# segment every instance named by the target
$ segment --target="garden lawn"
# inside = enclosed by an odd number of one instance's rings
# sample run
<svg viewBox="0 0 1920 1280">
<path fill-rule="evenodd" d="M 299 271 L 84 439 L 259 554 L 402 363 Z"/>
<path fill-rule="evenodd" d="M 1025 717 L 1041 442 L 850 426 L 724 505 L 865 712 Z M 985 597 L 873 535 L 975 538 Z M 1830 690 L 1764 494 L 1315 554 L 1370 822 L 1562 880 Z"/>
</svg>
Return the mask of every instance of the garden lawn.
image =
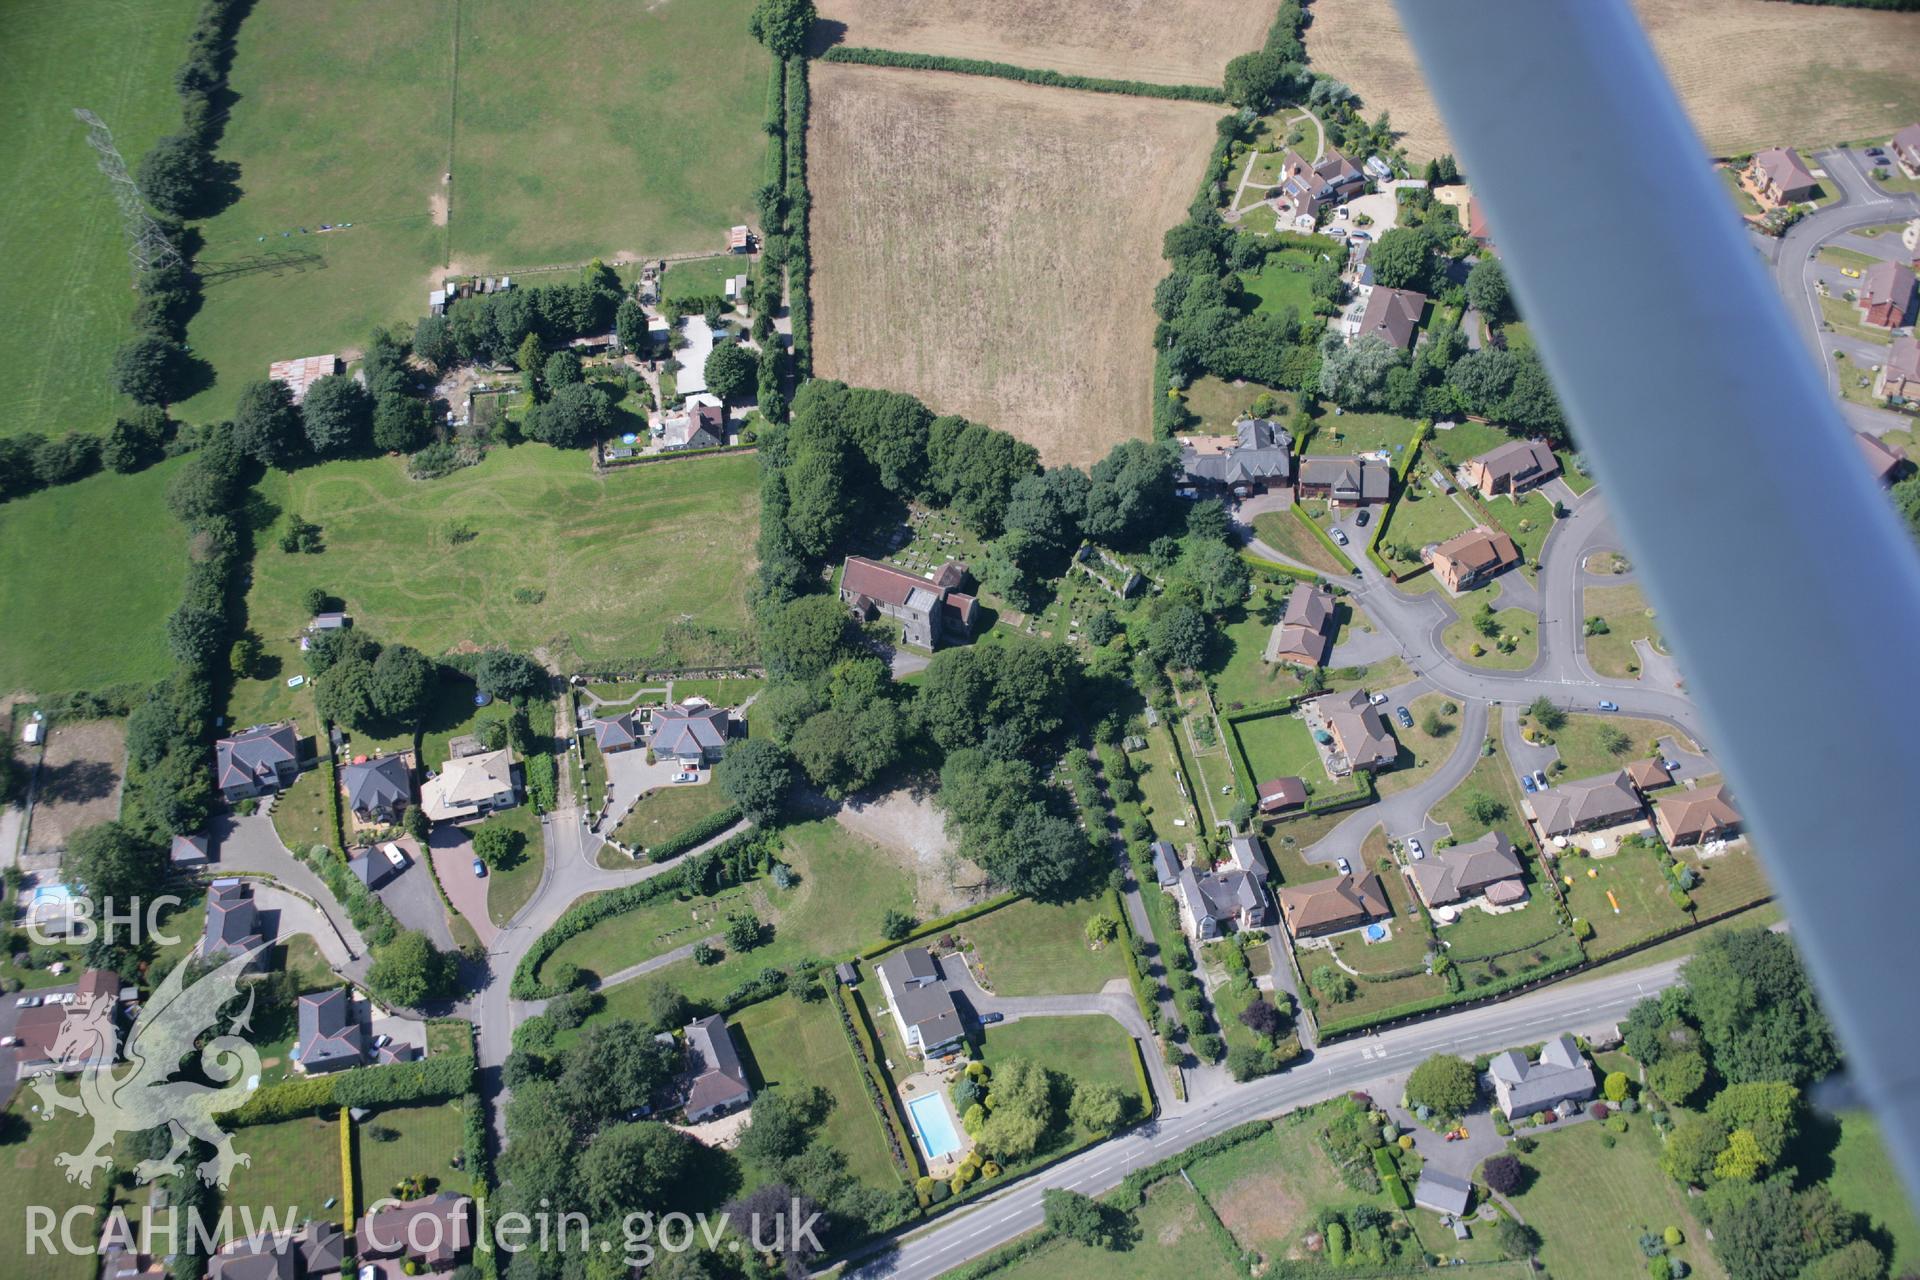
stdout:
<svg viewBox="0 0 1920 1280">
<path fill-rule="evenodd" d="M 1391 456 L 1396 467 L 1402 462 L 1404 451 L 1418 431 L 1418 422 L 1412 419 L 1384 413 L 1335 413 L 1330 402 L 1322 402 L 1316 422 L 1316 430 L 1304 447 L 1297 441 L 1296 446 L 1303 454 L 1324 455 L 1347 455 L 1384 449 Z"/>
<path fill-rule="evenodd" d="M 1512 833 L 1524 831 L 1517 783 L 1497 738 L 1493 754 L 1482 756 L 1462 784 L 1432 808 L 1431 819 L 1448 825 L 1452 839 L 1465 844 L 1496 827 Z M 1486 795 L 1504 807 L 1505 811 L 1490 823 L 1477 821 L 1468 814 L 1468 801 L 1477 794 Z"/>
<path fill-rule="evenodd" d="M 1033 1017 L 987 1027 L 982 1056 L 990 1067 L 1017 1056 L 1040 1064 L 1071 1080 L 1075 1086 L 1108 1084 L 1135 1102 L 1135 1117 L 1151 1112 L 1152 1099 L 1142 1095 L 1132 1039 L 1116 1021 L 1100 1014 L 1091 1016 Z M 1076 1136 L 1082 1140 L 1095 1136 L 1082 1132 Z"/>
<path fill-rule="evenodd" d="M 1560 951 L 1571 939 L 1554 914 L 1551 889 L 1540 881 L 1537 862 L 1529 852 L 1521 854 L 1531 901 L 1522 910 L 1491 914 L 1476 907 L 1465 910 L 1453 924 L 1438 925 L 1438 937 L 1449 945 L 1449 956 L 1458 964 L 1486 957 L 1496 957 L 1527 948 L 1539 948 L 1545 951 Z"/>
<path fill-rule="evenodd" d="M 159 136 L 179 129 L 182 114 L 172 77 L 186 55 L 186 35 L 200 7 L 198 0 L 158 0 L 134 5 L 108 0 L 67 0 L 63 3 L 8 5 L 6 75 L 0 78 L 0 118 L 7 120 L 7 144 L 0 152 L 0 190 L 7 192 L 7 217 L 0 221 L 0 296 L 9 300 L 9 322 L 0 334 L 0 434 L 106 433 L 121 405 L 110 380 L 116 347 L 133 336 L 131 269 L 115 200 L 73 109 L 84 106 L 102 117 L 131 170 Z M 103 565 L 131 569 L 115 558 L 52 557 L 55 564 L 84 563 L 96 573 Z M 24 616 L 0 597 L 0 615 L 18 621 Z M 111 628 L 97 634 L 128 634 L 127 628 Z M 167 574 L 167 590 L 175 588 L 177 574 Z M 0 676 L 0 692 L 16 686 Z"/>
<path fill-rule="evenodd" d="M 1514 437 L 1500 426 L 1463 420 L 1446 430 L 1436 429 L 1423 447 L 1422 470 L 1445 469 L 1449 471 L 1471 459 L 1510 441 Z"/>
<path fill-rule="evenodd" d="M 790 889 L 782 890 L 768 881 L 759 882 L 765 903 L 760 919 L 773 925 L 771 940 L 742 955 L 727 949 L 718 964 L 702 967 L 690 959 L 671 965 L 648 979 L 622 984 L 605 993 L 607 1017 L 644 1017 L 646 991 L 657 982 L 675 987 L 693 1001 L 715 1003 L 729 990 L 769 966 L 789 965 L 802 958 L 832 958 L 878 941 L 882 919 L 888 909 L 912 910 L 913 881 L 886 852 L 826 819 L 787 827 L 785 857 L 798 878 Z M 601 923 L 588 933 L 620 932 L 624 916 Z M 648 952 L 638 949 L 623 962 L 629 965 L 647 957 Z"/>
<path fill-rule="evenodd" d="M 1178 1258 L 1178 1273 L 1186 1280 L 1234 1280 L 1244 1274 L 1238 1262 L 1207 1224 L 1207 1211 L 1193 1191 L 1176 1176 L 1160 1182 L 1148 1192 L 1144 1203 L 1130 1215 L 1139 1240 L 1134 1247 L 1117 1252 L 1060 1239 L 1050 1241 L 1019 1261 L 994 1273 L 996 1280 L 1164 1280 L 1170 1259 Z"/>
<path fill-rule="evenodd" d="M 85 1115 L 61 1114 L 49 1118 L 30 1114 L 28 1108 L 38 1096 L 23 1083 L 11 1103 L 13 1122 L 23 1126 L 23 1136 L 0 1149 L 0 1222 L 7 1222 L 17 1244 L 9 1251 L 8 1274 L 21 1280 L 92 1280 L 99 1272 L 98 1260 L 91 1251 L 92 1233 L 102 1224 L 96 1217 L 76 1217 L 74 1235 L 87 1242 L 84 1252 L 72 1255 L 61 1249 L 28 1251 L 25 1247 L 29 1208 L 41 1205 L 62 1216 L 72 1207 L 97 1205 L 102 1178 L 113 1176 L 113 1169 L 98 1172 L 92 1189 L 67 1181 L 66 1172 L 55 1162 L 57 1154 L 81 1152 L 93 1131 L 93 1121 Z M 70 1081 L 60 1084 L 61 1091 L 73 1095 L 75 1087 Z M 137 1207 L 128 1210 L 137 1223 Z M 119 1153 L 110 1147 L 109 1157 Z"/>
<path fill-rule="evenodd" d="M 1555 521 L 1554 503 L 1537 489 L 1526 494 L 1518 500 L 1502 498 L 1486 504 L 1496 524 L 1510 535 L 1528 566 L 1537 565 L 1544 542 Z"/>
<path fill-rule="evenodd" d="M 1290 559 L 1336 579 L 1350 576 L 1351 566 L 1342 562 L 1302 525 L 1297 517 L 1286 511 L 1261 512 L 1254 520 L 1255 535 L 1259 540 Z"/>
<path fill-rule="evenodd" d="M 1453 701 L 1441 693 L 1429 693 L 1416 698 L 1408 707 L 1414 722 L 1413 728 L 1403 728 L 1396 719 L 1391 725 L 1400 749 L 1393 768 L 1376 775 L 1376 787 L 1381 794 L 1388 795 L 1404 790 L 1425 779 L 1459 747 L 1460 716 L 1457 708 L 1451 715 L 1442 710 Z M 1430 713 L 1439 717 L 1441 731 L 1438 735 L 1428 733 L 1425 727 L 1426 718 Z"/>
<path fill-rule="evenodd" d="M 1585 944 L 1589 956 L 1597 959 L 1653 937 L 1686 927 L 1691 917 L 1674 904 L 1656 854 L 1646 847 L 1624 847 L 1605 859 L 1562 855 L 1556 865 L 1569 908 L 1575 917 L 1588 920 L 1594 928 L 1594 937 Z"/>
<path fill-rule="evenodd" d="M 314 1217 L 340 1223 L 344 1210 L 338 1120 L 307 1116 L 283 1122 L 245 1127 L 234 1134 L 234 1149 L 251 1157 L 251 1163 L 237 1170 L 220 1203 L 234 1212 L 235 1234 L 242 1234 L 243 1213 L 251 1211 L 258 1222 L 265 1213 L 278 1214 L 283 1225 Z M 335 1200 L 333 1209 L 323 1207 L 329 1199 Z"/>
<path fill-rule="evenodd" d="M 1499 630 L 1495 637 L 1484 636 L 1473 621 L 1482 604 L 1492 602 L 1498 591 L 1497 583 L 1461 594 L 1448 600 L 1459 620 L 1447 626 L 1443 634 L 1443 644 L 1466 664 L 1495 669 L 1524 670 L 1532 666 L 1538 656 L 1537 614 L 1518 608 L 1497 608 L 1494 615 Z M 1497 640 L 1509 636 L 1516 642 L 1512 652 L 1501 652 Z M 1433 589 L 1440 589 L 1436 578 Z"/>
<path fill-rule="evenodd" d="M 1758 859 L 1751 849 L 1750 840 L 1709 858 L 1701 857 L 1696 846 L 1675 851 L 1677 857 L 1694 869 L 1700 878 L 1690 893 L 1701 916 L 1713 916 L 1761 901 L 1772 896 L 1772 890 Z"/>
<path fill-rule="evenodd" d="M 0 504 L 0 636 L 0 693 L 23 689 L 45 694 L 129 681 L 152 682 L 171 668 L 164 622 L 180 601 L 187 562 L 187 535 L 166 509 L 165 489 L 182 464 L 169 460 L 133 476 L 103 474 Z"/>
<path fill-rule="evenodd" d="M 1280 254 L 1275 254 L 1256 272 L 1243 273 L 1239 278 L 1242 290 L 1257 300 L 1256 312 L 1280 312 L 1290 308 L 1298 315 L 1310 315 L 1313 307 L 1312 277 L 1307 267 L 1288 261 Z"/>
<path fill-rule="evenodd" d="M 1331 938 L 1337 952 L 1349 968 L 1363 975 L 1388 975 L 1402 970 L 1423 968 L 1430 940 L 1418 914 L 1409 914 L 1412 898 L 1411 889 L 1397 869 L 1380 871 L 1364 849 L 1359 863 L 1377 874 L 1392 908 L 1392 918 L 1383 922 L 1389 928 L 1389 937 L 1381 942 L 1367 942 L 1363 930 L 1352 930 Z M 1308 953 L 1309 958 L 1319 960 L 1319 955 Z M 1377 984 L 1363 983 L 1363 987 Z"/>
<path fill-rule="evenodd" d="M 452 1101 L 443 1104 L 380 1110 L 356 1125 L 356 1165 L 358 1192 L 363 1208 L 377 1198 L 393 1194 L 395 1184 L 406 1178 L 423 1176 L 438 1181 L 439 1189 L 467 1193 L 473 1188 L 465 1173 L 453 1167 L 452 1160 L 464 1152 L 464 1102 Z M 370 1132 L 377 1127 L 393 1131 L 399 1136 L 388 1142 L 377 1141 Z"/>
<path fill-rule="evenodd" d="M 1561 728 L 1551 734 L 1553 744 L 1566 768 L 1564 777 L 1570 780 L 1586 778 L 1621 768 L 1633 760 L 1647 755 L 1657 740 L 1674 735 L 1676 731 L 1666 723 L 1610 714 L 1590 715 L 1570 714 Z M 1608 749 L 1607 740 L 1614 734 L 1625 735 L 1626 745 L 1617 752 Z"/>
<path fill-rule="evenodd" d="M 1423 546 L 1439 543 L 1474 527 L 1474 523 L 1460 504 L 1451 497 L 1442 494 L 1415 474 L 1392 509 L 1382 543 L 1403 545 L 1416 552 Z"/>
<path fill-rule="evenodd" d="M 292 786 L 280 793 L 273 803 L 272 821 L 281 841 L 292 852 L 303 852 L 315 845 L 326 845 L 340 853 L 328 790 L 329 773 L 323 764 L 301 771 Z"/>
<path fill-rule="evenodd" d="M 1639 657 L 1633 645 L 1634 640 L 1649 639 L 1658 649 L 1661 644 L 1659 629 L 1646 599 L 1637 585 L 1614 587 L 1585 587 L 1581 606 L 1583 619 L 1602 618 L 1607 626 L 1607 633 L 1585 636 L 1585 650 L 1588 663 L 1599 675 L 1618 678 L 1638 675 Z"/>
<path fill-rule="evenodd" d="M 1905 1274 L 1920 1266 L 1920 1221 L 1903 1191 L 1903 1184 L 1890 1159 L 1883 1137 L 1870 1111 L 1846 1111 L 1838 1114 L 1841 1130 L 1839 1143 L 1832 1153 L 1833 1169 L 1827 1184 L 1846 1209 L 1865 1214 L 1874 1227 L 1890 1236 L 1893 1246 L 1889 1274 Z"/>
<path fill-rule="evenodd" d="M 1254 401 L 1263 394 L 1271 395 L 1278 403 L 1273 413 L 1283 420 L 1291 415 L 1297 399 L 1293 393 L 1252 382 L 1227 382 L 1211 374 L 1201 376 L 1186 388 L 1184 395 L 1188 410 L 1200 419 L 1200 423 L 1185 429 L 1187 433 L 1222 434 L 1230 433 L 1236 420 L 1250 412 Z"/>
<path fill-rule="evenodd" d="M 522 803 L 510 809 L 499 812 L 487 820 L 519 832 L 523 837 L 520 859 L 510 867 L 488 870 L 488 913 L 494 924 L 504 926 L 529 899 L 538 886 L 544 866 L 545 852 L 542 823 L 531 802 L 523 799 Z"/>
<path fill-rule="evenodd" d="M 642 848 L 657 844 L 688 829 L 698 822 L 729 807 L 733 803 L 725 792 L 711 782 L 709 774 L 709 781 L 701 784 L 670 784 L 644 794 L 617 828 L 616 838 L 630 847 Z"/>
<path fill-rule="evenodd" d="M 807 1004 L 790 995 L 758 1003 L 742 1011 L 731 1027 L 736 1043 L 743 1044 L 757 1089 L 773 1085 L 824 1089 L 834 1101 L 819 1134 L 846 1157 L 848 1171 L 870 1187 L 889 1192 L 900 1186 L 900 1176 L 889 1151 L 884 1131 L 863 1084 L 860 1070 L 833 1004 L 826 999 Z"/>
<path fill-rule="evenodd" d="M 1266 841 L 1269 858 L 1275 873 L 1283 884 L 1301 884 L 1337 876 L 1340 872 L 1330 863 L 1306 862 L 1300 851 L 1312 847 L 1351 813 L 1336 812 L 1287 819 L 1271 826 Z"/>
<path fill-rule="evenodd" d="M 767 902 L 763 879 L 745 885 L 733 886 L 715 895 L 686 900 L 670 894 L 603 922 L 562 944 L 540 968 L 544 975 L 556 964 L 570 963 L 601 977 L 723 930 L 727 914 L 748 908 L 760 912 Z"/>
<path fill-rule="evenodd" d="M 521 651 L 540 650 L 561 669 L 659 658 L 695 662 L 728 656 L 744 643 L 748 617 L 743 594 L 729 586 L 748 570 L 757 513 L 757 465 L 751 457 L 703 458 L 591 475 L 582 453 L 528 444 L 492 452 L 482 464 L 434 481 L 410 481 L 399 458 L 342 461 L 267 476 L 263 495 L 285 515 L 296 513 L 322 526 L 327 550 L 317 555 L 283 554 L 276 545 L 278 529 L 263 533 L 248 604 L 250 621 L 283 676 L 303 670 L 296 639 L 307 618 L 302 596 L 316 586 L 343 598 L 357 628 L 387 643 L 408 643 L 433 656 L 466 646 L 505 645 Z M 722 638 L 670 643 L 670 623 L 684 615 Z"/>
<path fill-rule="evenodd" d="M 1168 729 L 1163 725 L 1147 733 L 1148 750 L 1130 756 L 1142 794 L 1143 806 L 1158 838 L 1181 843 L 1195 834 L 1193 805 L 1176 780 L 1177 769 L 1167 737 Z M 1173 826 L 1175 819 L 1183 819 L 1189 824 L 1183 828 Z"/>
<path fill-rule="evenodd" d="M 726 281 L 745 272 L 748 259 L 732 254 L 721 255 L 670 263 L 665 276 L 663 294 L 668 302 L 697 298 L 724 298 Z"/>
<path fill-rule="evenodd" d="M 673 702 L 684 702 L 691 698 L 703 698 L 713 705 L 732 708 L 739 706 L 764 688 L 766 681 L 756 678 L 703 679 L 674 680 L 671 685 Z"/>
<path fill-rule="evenodd" d="M 1831 327 L 1834 332 L 1871 345 L 1891 346 L 1891 330 L 1865 324 L 1858 303 L 1840 296 L 1830 295 L 1818 298 L 1821 316 Z M 1849 286 L 1857 291 L 1857 282 L 1849 282 Z"/>
<path fill-rule="evenodd" d="M 1744 217 L 1758 217 L 1763 211 L 1754 199 L 1741 185 L 1738 174 L 1731 166 L 1719 165 L 1715 170 L 1738 212 Z"/>
<path fill-rule="evenodd" d="M 1679 1227 L 1687 1239 L 1676 1251 L 1702 1280 L 1723 1280 L 1725 1273 L 1706 1242 L 1704 1230 L 1692 1212 L 1684 1189 L 1659 1170 L 1659 1135 L 1643 1115 L 1633 1115 L 1627 1134 L 1617 1135 L 1611 1149 L 1600 1140 L 1609 1132 L 1599 1124 L 1579 1124 L 1539 1137 L 1537 1150 L 1521 1158 L 1535 1173 L 1526 1189 L 1513 1197 L 1516 1210 L 1542 1236 L 1541 1261 L 1555 1276 L 1603 1278 L 1646 1275 L 1646 1262 L 1636 1242 L 1644 1231 L 1661 1232 L 1669 1225 Z"/>
<path fill-rule="evenodd" d="M 1331 785 L 1310 732 L 1301 718 L 1289 713 L 1277 713 L 1229 723 L 1229 731 L 1237 735 L 1255 783 L 1281 777 L 1297 776 L 1311 783 Z"/>
<path fill-rule="evenodd" d="M 1325 1120 L 1322 1108 L 1312 1108 L 1275 1120 L 1270 1133 L 1193 1162 L 1186 1172 L 1241 1247 L 1274 1258 L 1290 1256 L 1320 1207 L 1352 1207 L 1365 1202 L 1386 1209 L 1390 1208 L 1384 1193 L 1362 1194 L 1347 1187 L 1317 1141 L 1318 1130 Z"/>
<path fill-rule="evenodd" d="M 1109 980 L 1125 976 L 1124 941 L 1109 942 L 1096 951 L 1088 945 L 1084 933 L 1086 922 L 1093 915 L 1115 911 L 1110 896 L 1103 894 L 1057 905 L 1023 898 L 964 924 L 957 931 L 973 945 L 982 983 L 998 996 L 1095 993 Z"/>
</svg>

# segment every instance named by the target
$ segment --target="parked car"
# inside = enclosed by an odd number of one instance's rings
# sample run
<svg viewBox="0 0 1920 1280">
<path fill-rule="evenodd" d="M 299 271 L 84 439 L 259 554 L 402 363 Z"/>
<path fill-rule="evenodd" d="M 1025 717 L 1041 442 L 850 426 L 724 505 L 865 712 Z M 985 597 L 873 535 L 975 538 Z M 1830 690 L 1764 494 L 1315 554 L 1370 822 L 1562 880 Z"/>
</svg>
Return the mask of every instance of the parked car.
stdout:
<svg viewBox="0 0 1920 1280">
<path fill-rule="evenodd" d="M 1861 273 L 1858 269 L 1852 268 L 1841 268 L 1841 274 L 1846 277 L 1856 279 L 1861 277 Z"/>
<path fill-rule="evenodd" d="M 1406 841 L 1406 847 L 1414 861 L 1425 859 L 1425 851 L 1420 839 L 1410 836 Z"/>
<path fill-rule="evenodd" d="M 20 997 L 16 1002 L 16 1008 L 31 1008 L 38 1007 L 41 1003 L 41 997 L 34 995 Z"/>
<path fill-rule="evenodd" d="M 1395 717 L 1403 728 L 1410 730 L 1413 726 L 1413 720 L 1409 711 L 1405 706 L 1395 708 Z"/>
<path fill-rule="evenodd" d="M 1670 773 L 1677 773 L 1681 767 L 1681 763 L 1673 759 L 1661 759 L 1662 766 Z"/>
<path fill-rule="evenodd" d="M 480 858 L 474 858 L 472 865 L 473 874 L 477 878 L 485 878 L 487 874 L 486 864 Z"/>
<path fill-rule="evenodd" d="M 405 853 L 396 843 L 390 841 L 382 844 L 381 849 L 384 855 L 396 869 L 404 869 L 408 864 L 408 859 Z"/>
<path fill-rule="evenodd" d="M 1363 509 L 1356 513 L 1355 520 L 1356 527 L 1364 527 L 1369 523 L 1370 517 L 1370 511 Z"/>
<path fill-rule="evenodd" d="M 1336 859 L 1336 865 L 1342 874 L 1351 874 L 1351 866 L 1349 860 L 1344 857 Z"/>
<path fill-rule="evenodd" d="M 683 770 L 673 775 L 672 780 L 675 783 L 689 783 L 698 781 L 698 776 L 696 772 Z"/>
<path fill-rule="evenodd" d="M 1542 791 L 1548 789 L 1548 779 L 1544 770 L 1540 769 L 1536 769 L 1532 775 L 1533 780 L 1538 788 Z"/>
<path fill-rule="evenodd" d="M 1535 793 L 1538 789 L 1534 780 L 1531 775 L 1522 773 L 1521 778 L 1524 791 L 1529 794 Z"/>
<path fill-rule="evenodd" d="M 999 1012 L 989 1012 L 982 1015 L 980 1021 L 985 1025 L 996 1024 L 1004 1020 L 1004 1014 Z"/>
<path fill-rule="evenodd" d="M 382 1048 L 391 1042 L 391 1037 L 383 1032 L 374 1036 L 373 1041 L 373 1047 L 376 1049 Z"/>
<path fill-rule="evenodd" d="M 1348 545 L 1349 539 L 1343 530 L 1336 528 L 1332 532 L 1332 538 L 1337 545 L 1344 546 Z"/>
<path fill-rule="evenodd" d="M 1374 693 L 1369 695 L 1368 700 L 1370 704 L 1376 706 L 1385 704 L 1388 700 L 1388 696 L 1383 693 Z"/>
<path fill-rule="evenodd" d="M 1598 703 L 1598 710 L 1605 712 L 1616 712 L 1620 710 L 1618 704 L 1609 700 L 1603 700 Z"/>
</svg>

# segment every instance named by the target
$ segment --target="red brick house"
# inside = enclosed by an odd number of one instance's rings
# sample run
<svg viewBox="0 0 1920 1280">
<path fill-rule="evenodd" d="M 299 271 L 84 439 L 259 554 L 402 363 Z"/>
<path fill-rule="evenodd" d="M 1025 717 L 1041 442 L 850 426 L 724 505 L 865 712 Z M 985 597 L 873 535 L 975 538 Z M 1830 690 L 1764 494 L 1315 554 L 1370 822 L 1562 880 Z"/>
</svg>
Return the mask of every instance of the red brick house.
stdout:
<svg viewBox="0 0 1920 1280">
<path fill-rule="evenodd" d="M 1864 272 L 1857 297 L 1866 323 L 1890 329 L 1904 327 L 1913 315 L 1916 293 L 1916 278 L 1911 270 L 1895 261 L 1881 261 Z"/>
</svg>

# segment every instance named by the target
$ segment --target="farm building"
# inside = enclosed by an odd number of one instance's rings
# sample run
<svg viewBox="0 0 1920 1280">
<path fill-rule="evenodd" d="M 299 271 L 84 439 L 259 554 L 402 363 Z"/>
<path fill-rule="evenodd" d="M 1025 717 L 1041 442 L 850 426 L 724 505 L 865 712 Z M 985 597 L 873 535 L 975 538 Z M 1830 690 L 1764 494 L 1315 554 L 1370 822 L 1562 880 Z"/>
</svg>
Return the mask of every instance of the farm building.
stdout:
<svg viewBox="0 0 1920 1280">
<path fill-rule="evenodd" d="M 294 404 L 300 404 L 311 384 L 323 377 L 335 375 L 342 371 L 341 361 L 335 353 L 273 362 L 269 366 L 268 376 L 272 380 L 283 382 L 289 387 Z"/>
</svg>

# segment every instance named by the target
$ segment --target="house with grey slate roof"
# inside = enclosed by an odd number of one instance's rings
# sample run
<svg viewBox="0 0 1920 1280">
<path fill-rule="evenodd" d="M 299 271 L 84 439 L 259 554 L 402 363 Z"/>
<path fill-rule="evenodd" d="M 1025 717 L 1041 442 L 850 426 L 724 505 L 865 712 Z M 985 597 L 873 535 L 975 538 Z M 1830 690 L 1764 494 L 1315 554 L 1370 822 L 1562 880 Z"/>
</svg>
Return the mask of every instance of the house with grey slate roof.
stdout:
<svg viewBox="0 0 1920 1280">
<path fill-rule="evenodd" d="M 1564 1032 L 1544 1044 L 1537 1062 L 1529 1062 L 1519 1050 L 1509 1050 L 1494 1057 L 1488 1065 L 1499 1106 L 1509 1119 L 1555 1109 L 1565 1102 L 1590 1100 L 1596 1090 L 1595 1074 L 1572 1035 Z"/>
<path fill-rule="evenodd" d="M 363 824 L 397 824 L 413 801 L 411 757 L 403 753 L 352 761 L 339 771 L 348 810 Z"/>
<path fill-rule="evenodd" d="M 642 730 L 631 709 L 612 717 L 595 718 L 591 725 L 596 745 L 603 754 L 614 753 L 631 749 L 641 742 Z"/>
<path fill-rule="evenodd" d="M 695 766 L 717 762 L 725 752 L 730 730 L 730 713 L 724 708 L 698 704 L 685 704 L 667 707 L 653 717 L 651 745 L 657 757 L 670 757 Z"/>
<path fill-rule="evenodd" d="M 1455 1217 L 1465 1214 L 1471 1202 L 1472 1186 L 1468 1181 L 1428 1164 L 1422 1170 L 1413 1190 L 1414 1201 L 1417 1206 Z"/>
<path fill-rule="evenodd" d="M 264 968 L 267 954 L 264 944 L 268 941 L 250 882 L 231 878 L 214 881 L 209 887 L 200 953 L 202 958 L 231 957 L 259 949 L 246 971 L 256 972 Z"/>
<path fill-rule="evenodd" d="M 291 785 L 299 771 L 297 727 L 292 720 L 257 726 L 216 742 L 216 783 L 224 799 L 230 802 L 275 793 Z"/>
<path fill-rule="evenodd" d="M 908 1048 L 930 1058 L 959 1043 L 965 1035 L 958 1007 L 937 963 L 925 947 L 908 947 L 886 958 L 875 967 L 902 1039 Z"/>
<path fill-rule="evenodd" d="M 323 992 L 301 995 L 297 1004 L 298 1028 L 295 1046 L 291 1054 L 299 1070 L 307 1074 L 322 1074 L 362 1065 L 367 1061 L 366 1036 L 355 1009 L 351 989 L 343 986 Z"/>
<path fill-rule="evenodd" d="M 689 1122 L 696 1123 L 733 1111 L 751 1101 L 752 1091 L 724 1018 L 712 1014 L 686 1026 L 687 1069 L 684 1108 Z"/>
<path fill-rule="evenodd" d="M 1184 437 L 1181 458 L 1185 484 L 1198 489 L 1223 490 L 1242 497 L 1287 485 L 1292 473 L 1292 437 L 1283 427 L 1267 419 L 1244 419 L 1236 422 L 1234 442 L 1221 448 L 1216 437 Z"/>
</svg>

